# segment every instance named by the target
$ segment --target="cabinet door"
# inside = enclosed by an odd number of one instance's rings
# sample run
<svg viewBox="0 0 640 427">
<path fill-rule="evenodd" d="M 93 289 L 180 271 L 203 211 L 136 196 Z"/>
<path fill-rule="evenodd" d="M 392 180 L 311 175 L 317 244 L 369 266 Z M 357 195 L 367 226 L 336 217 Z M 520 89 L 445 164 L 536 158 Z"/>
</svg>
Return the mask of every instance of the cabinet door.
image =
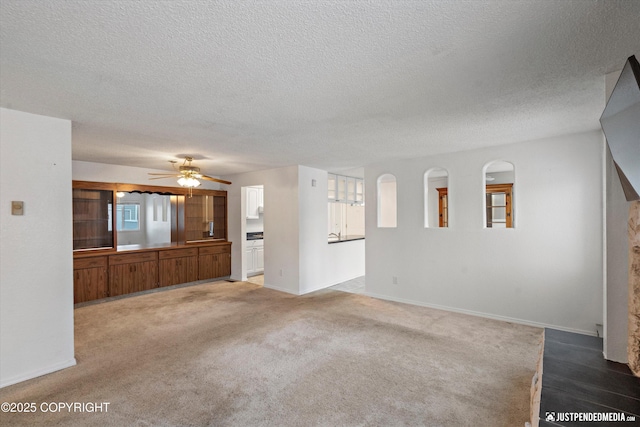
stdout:
<svg viewBox="0 0 640 427">
<path fill-rule="evenodd" d="M 246 217 L 248 219 L 258 219 L 259 217 L 258 206 L 259 196 L 258 192 L 258 188 L 252 187 L 248 187 L 246 191 L 247 196 Z"/>
<path fill-rule="evenodd" d="M 133 265 L 135 277 L 135 285 L 136 291 L 141 291 L 153 289 L 158 287 L 158 261 L 148 261 L 144 262 L 136 263 Z"/>
<path fill-rule="evenodd" d="M 95 257 L 75 259 L 73 263 L 74 265 L 74 303 L 78 303 L 109 297 L 107 267 L 108 269 L 108 260 L 106 256 L 99 257 Z"/>
<path fill-rule="evenodd" d="M 174 258 L 170 259 L 161 259 L 159 262 L 159 281 L 161 287 L 174 285 L 179 283 L 180 278 L 179 265 L 180 258 Z"/>
<path fill-rule="evenodd" d="M 356 199 L 356 179 L 352 177 L 347 177 L 347 203 L 355 203 Z"/>
<path fill-rule="evenodd" d="M 346 201 L 347 195 L 347 177 L 338 175 L 336 179 L 337 179 L 337 196 L 336 200 L 342 202 Z"/>
<path fill-rule="evenodd" d="M 264 248 L 265 247 L 261 246 L 255 248 L 256 260 L 256 271 L 259 272 L 263 272 L 264 270 Z"/>
<path fill-rule="evenodd" d="M 263 208 L 264 204 L 264 188 L 259 188 L 258 191 L 258 209 Z"/>
<path fill-rule="evenodd" d="M 186 277 L 185 275 L 186 280 L 180 283 L 194 282 L 198 280 L 198 256 L 191 256 L 189 257 L 182 258 L 182 262 L 184 266 Z"/>
<path fill-rule="evenodd" d="M 361 204 L 365 203 L 364 202 L 364 183 L 363 179 L 356 179 L 356 189 L 355 202 Z"/>
<path fill-rule="evenodd" d="M 331 201 L 336 201 L 337 197 L 337 182 L 336 175 L 334 174 L 328 174 L 328 200 Z"/>
<path fill-rule="evenodd" d="M 231 272 L 231 253 L 219 253 L 217 259 L 217 263 L 218 277 L 230 276 Z"/>
<path fill-rule="evenodd" d="M 254 273 L 256 268 L 255 264 L 254 255 L 254 247 L 250 247 L 246 249 L 245 254 L 245 262 L 247 263 L 247 267 L 246 271 L 248 275 L 249 274 Z"/>
<path fill-rule="evenodd" d="M 109 257 L 109 292 L 110 296 L 116 296 L 156 288 L 158 285 L 158 252 L 144 252 L 131 254 L 113 255 Z"/>
<path fill-rule="evenodd" d="M 109 296 L 118 296 L 134 292 L 134 287 L 131 283 L 134 281 L 130 264 L 119 264 L 109 266 Z"/>
<path fill-rule="evenodd" d="M 230 245 L 218 245 L 220 246 L 203 247 L 199 248 L 198 266 L 199 274 L 199 280 L 216 278 L 230 275 L 231 267 L 231 262 Z"/>
</svg>

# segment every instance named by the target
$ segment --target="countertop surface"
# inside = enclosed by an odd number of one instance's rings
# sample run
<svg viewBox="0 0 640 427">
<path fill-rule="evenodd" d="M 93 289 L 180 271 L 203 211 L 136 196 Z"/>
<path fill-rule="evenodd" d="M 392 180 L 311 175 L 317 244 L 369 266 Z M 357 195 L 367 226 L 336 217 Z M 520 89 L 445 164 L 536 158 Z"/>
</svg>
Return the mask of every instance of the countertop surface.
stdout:
<svg viewBox="0 0 640 427">
<path fill-rule="evenodd" d="M 363 235 L 347 235 L 343 236 L 340 236 L 340 238 L 335 237 L 331 237 L 327 240 L 329 244 L 335 243 L 339 243 L 357 240 L 364 240 L 365 236 Z"/>
</svg>

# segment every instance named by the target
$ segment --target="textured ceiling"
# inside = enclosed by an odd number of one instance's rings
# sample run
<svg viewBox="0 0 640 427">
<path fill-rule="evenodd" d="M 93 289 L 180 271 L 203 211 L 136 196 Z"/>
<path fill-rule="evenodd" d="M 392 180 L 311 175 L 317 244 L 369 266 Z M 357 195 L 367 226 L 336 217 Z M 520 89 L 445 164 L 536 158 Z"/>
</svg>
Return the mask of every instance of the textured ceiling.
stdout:
<svg viewBox="0 0 640 427">
<path fill-rule="evenodd" d="M 193 154 L 205 173 L 220 175 L 297 164 L 339 171 L 379 161 L 471 149 L 599 128 L 598 120 L 604 107 L 604 74 L 621 68 L 629 55 L 640 54 L 640 1 L 299 1 L 217 2 L 186 0 L 164 1 L 0 0 L 0 102 L 3 107 L 73 120 L 73 157 L 77 160 L 166 169 L 170 158 Z"/>
</svg>

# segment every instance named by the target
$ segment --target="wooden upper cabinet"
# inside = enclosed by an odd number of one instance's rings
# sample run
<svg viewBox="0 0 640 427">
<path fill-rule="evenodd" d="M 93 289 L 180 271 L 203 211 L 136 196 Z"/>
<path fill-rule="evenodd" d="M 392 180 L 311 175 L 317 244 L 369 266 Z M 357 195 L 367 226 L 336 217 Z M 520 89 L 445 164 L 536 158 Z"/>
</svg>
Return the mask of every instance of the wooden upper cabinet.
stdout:
<svg viewBox="0 0 640 427">
<path fill-rule="evenodd" d="M 113 203 L 114 191 L 109 189 L 94 189 L 74 188 L 72 193 L 73 207 L 73 249 L 114 248 L 114 235 L 111 215 Z"/>
<path fill-rule="evenodd" d="M 117 218 L 127 223 L 127 202 L 120 203 L 115 193 L 145 193 L 162 195 L 170 197 L 157 206 L 152 204 L 145 198 L 145 204 L 139 203 L 140 224 L 147 223 L 141 219 L 155 218 L 164 222 L 167 217 L 171 223 L 167 228 L 167 242 L 182 244 L 189 242 L 227 241 L 227 192 L 219 190 L 194 190 L 191 198 L 183 188 L 77 181 L 73 181 L 73 251 L 104 249 L 116 249 L 119 244 L 128 244 L 145 245 L 139 242 L 127 242 L 126 237 L 120 236 L 122 241 L 118 243 Z M 131 230 L 121 227 L 125 233 Z"/>
<path fill-rule="evenodd" d="M 215 194 L 223 192 L 210 192 L 213 194 L 193 194 L 193 196 L 185 198 L 185 238 L 187 242 L 195 242 L 211 240 L 227 240 L 227 208 L 226 193 L 222 194 Z"/>
</svg>

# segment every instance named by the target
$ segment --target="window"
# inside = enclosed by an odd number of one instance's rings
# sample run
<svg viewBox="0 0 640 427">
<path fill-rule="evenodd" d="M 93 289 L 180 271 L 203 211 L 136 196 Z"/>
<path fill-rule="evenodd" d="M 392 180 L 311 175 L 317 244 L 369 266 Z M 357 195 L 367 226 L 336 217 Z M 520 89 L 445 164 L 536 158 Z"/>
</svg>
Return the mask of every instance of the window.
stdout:
<svg viewBox="0 0 640 427">
<path fill-rule="evenodd" d="M 513 190 L 515 179 L 515 174 L 514 165 L 506 161 L 495 161 L 488 164 L 483 168 L 485 184 L 484 207 L 484 224 L 485 228 L 513 228 L 514 224 Z"/>
<path fill-rule="evenodd" d="M 140 230 L 140 204 L 117 204 L 116 213 L 116 221 L 117 231 L 135 231 Z"/>
<path fill-rule="evenodd" d="M 397 225 L 397 189 L 395 176 L 391 174 L 382 174 L 377 181 L 377 215 L 377 223 L 379 228 L 395 228 Z"/>
<path fill-rule="evenodd" d="M 448 181 L 448 171 L 442 168 L 433 168 L 426 172 L 424 178 L 424 200 L 425 204 L 424 209 L 424 227 L 433 228 L 445 228 L 449 226 L 449 220 Z"/>
</svg>

